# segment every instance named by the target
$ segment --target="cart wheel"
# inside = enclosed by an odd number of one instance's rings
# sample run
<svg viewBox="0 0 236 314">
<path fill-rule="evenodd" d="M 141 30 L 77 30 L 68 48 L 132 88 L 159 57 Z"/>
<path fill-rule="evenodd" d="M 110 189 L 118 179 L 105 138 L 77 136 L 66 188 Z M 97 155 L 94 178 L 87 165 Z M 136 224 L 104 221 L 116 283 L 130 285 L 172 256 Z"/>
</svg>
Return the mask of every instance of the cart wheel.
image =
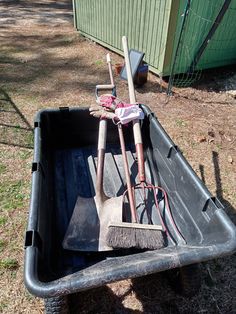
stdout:
<svg viewBox="0 0 236 314">
<path fill-rule="evenodd" d="M 183 267 L 174 269 L 167 272 L 170 284 L 175 292 L 185 297 L 192 297 L 196 295 L 199 291 L 201 287 L 201 271 L 199 265 L 200 264 L 191 264 L 193 265 L 188 265 Z"/>
<path fill-rule="evenodd" d="M 48 298 L 44 300 L 45 306 L 45 313 L 48 314 L 69 314 L 69 311 L 68 300 L 67 296 L 60 296 L 58 297 Z"/>
</svg>

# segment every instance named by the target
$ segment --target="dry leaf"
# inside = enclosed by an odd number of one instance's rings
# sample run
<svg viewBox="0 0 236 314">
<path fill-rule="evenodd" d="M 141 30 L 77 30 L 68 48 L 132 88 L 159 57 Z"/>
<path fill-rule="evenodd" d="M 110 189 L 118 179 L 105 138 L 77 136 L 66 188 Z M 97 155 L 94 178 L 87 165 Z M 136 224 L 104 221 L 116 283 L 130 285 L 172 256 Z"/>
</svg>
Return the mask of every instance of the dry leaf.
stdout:
<svg viewBox="0 0 236 314">
<path fill-rule="evenodd" d="M 209 130 L 208 133 L 209 136 L 214 137 L 215 137 L 215 134 L 213 130 Z"/>
<path fill-rule="evenodd" d="M 231 137 L 224 135 L 225 139 L 230 142 L 232 141 Z"/>
<path fill-rule="evenodd" d="M 228 162 L 232 164 L 233 163 L 233 159 L 232 156 L 229 155 L 227 159 L 228 159 Z"/>
<path fill-rule="evenodd" d="M 224 131 L 223 130 L 219 130 L 219 134 L 222 135 L 224 135 Z"/>
<path fill-rule="evenodd" d="M 206 137 L 205 136 L 201 136 L 198 138 L 198 142 L 203 143 L 201 142 L 206 142 Z"/>
</svg>

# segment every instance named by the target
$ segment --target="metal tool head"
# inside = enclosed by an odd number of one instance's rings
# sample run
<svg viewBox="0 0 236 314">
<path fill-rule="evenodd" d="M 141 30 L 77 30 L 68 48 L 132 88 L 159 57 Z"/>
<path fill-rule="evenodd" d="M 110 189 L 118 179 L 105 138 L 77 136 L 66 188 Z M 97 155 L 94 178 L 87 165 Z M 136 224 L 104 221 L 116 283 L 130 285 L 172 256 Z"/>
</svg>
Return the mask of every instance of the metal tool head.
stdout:
<svg viewBox="0 0 236 314">
<path fill-rule="evenodd" d="M 109 198 L 104 194 L 103 187 L 103 175 L 106 146 L 107 130 L 107 121 L 104 119 L 100 119 L 99 123 L 98 146 L 98 155 L 96 179 L 96 194 L 94 198 L 86 198 L 78 197 L 68 228 L 63 241 L 63 245 L 64 249 L 80 251 L 106 251 L 113 250 L 113 248 L 107 245 L 106 240 L 110 221 L 122 222 L 123 206 L 123 196 Z M 95 90 L 96 98 L 97 100 L 99 90 L 112 90 L 112 94 L 116 95 L 114 81 L 112 75 L 110 55 L 108 53 L 107 60 L 111 80 L 111 84 L 107 85 L 97 85 Z"/>
<path fill-rule="evenodd" d="M 123 196 L 115 197 L 111 198 L 94 196 L 94 198 L 88 198 L 78 197 L 68 228 L 63 241 L 63 248 L 68 250 L 81 251 L 108 251 L 114 249 L 107 245 L 106 240 L 109 222 L 112 221 L 122 222 Z"/>
</svg>

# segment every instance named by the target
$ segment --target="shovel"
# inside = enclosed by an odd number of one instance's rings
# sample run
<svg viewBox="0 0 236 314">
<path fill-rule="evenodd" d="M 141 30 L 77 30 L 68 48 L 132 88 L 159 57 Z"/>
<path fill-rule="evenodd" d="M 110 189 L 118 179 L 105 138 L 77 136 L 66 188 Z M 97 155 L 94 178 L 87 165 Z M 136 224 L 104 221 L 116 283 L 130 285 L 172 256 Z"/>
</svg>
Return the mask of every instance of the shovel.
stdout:
<svg viewBox="0 0 236 314">
<path fill-rule="evenodd" d="M 103 178 L 107 131 L 107 122 L 105 119 L 101 119 L 99 123 L 98 148 L 97 175 L 96 173 L 96 193 L 95 197 L 89 198 L 85 198 L 78 196 L 74 210 L 67 230 L 63 242 L 63 248 L 68 250 L 81 251 L 106 251 L 113 250 L 113 248 L 107 245 L 106 240 L 109 223 L 111 221 L 122 221 L 123 200 L 123 196 L 108 198 L 105 194 L 103 188 Z M 99 89 L 114 89 L 114 85 L 100 85 L 96 87 L 96 95 Z"/>
</svg>

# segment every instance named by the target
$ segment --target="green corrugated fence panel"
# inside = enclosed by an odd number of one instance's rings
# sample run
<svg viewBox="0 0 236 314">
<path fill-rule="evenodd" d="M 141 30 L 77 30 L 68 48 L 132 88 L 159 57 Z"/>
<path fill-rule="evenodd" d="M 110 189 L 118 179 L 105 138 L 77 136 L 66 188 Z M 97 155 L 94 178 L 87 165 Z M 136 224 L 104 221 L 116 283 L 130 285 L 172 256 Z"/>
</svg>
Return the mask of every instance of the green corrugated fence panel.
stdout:
<svg viewBox="0 0 236 314">
<path fill-rule="evenodd" d="M 184 8 L 187 0 L 74 0 L 74 7 L 76 26 L 81 33 L 104 45 L 122 54 L 121 36 L 125 35 L 128 36 L 130 47 L 145 52 L 145 61 L 148 62 L 154 72 L 163 75 L 169 75 L 174 56 L 183 17 Z M 187 71 L 197 51 L 211 27 L 225 0 L 192 0 L 188 16 L 181 41 L 181 48 L 178 53 L 176 62 L 175 73 L 183 73 Z M 236 9 L 236 0 L 232 0 L 231 4 L 214 36 L 204 52 L 197 67 L 199 69 L 207 68 L 231 63 L 235 62 L 236 56 L 236 37 L 235 33 Z"/>
</svg>

